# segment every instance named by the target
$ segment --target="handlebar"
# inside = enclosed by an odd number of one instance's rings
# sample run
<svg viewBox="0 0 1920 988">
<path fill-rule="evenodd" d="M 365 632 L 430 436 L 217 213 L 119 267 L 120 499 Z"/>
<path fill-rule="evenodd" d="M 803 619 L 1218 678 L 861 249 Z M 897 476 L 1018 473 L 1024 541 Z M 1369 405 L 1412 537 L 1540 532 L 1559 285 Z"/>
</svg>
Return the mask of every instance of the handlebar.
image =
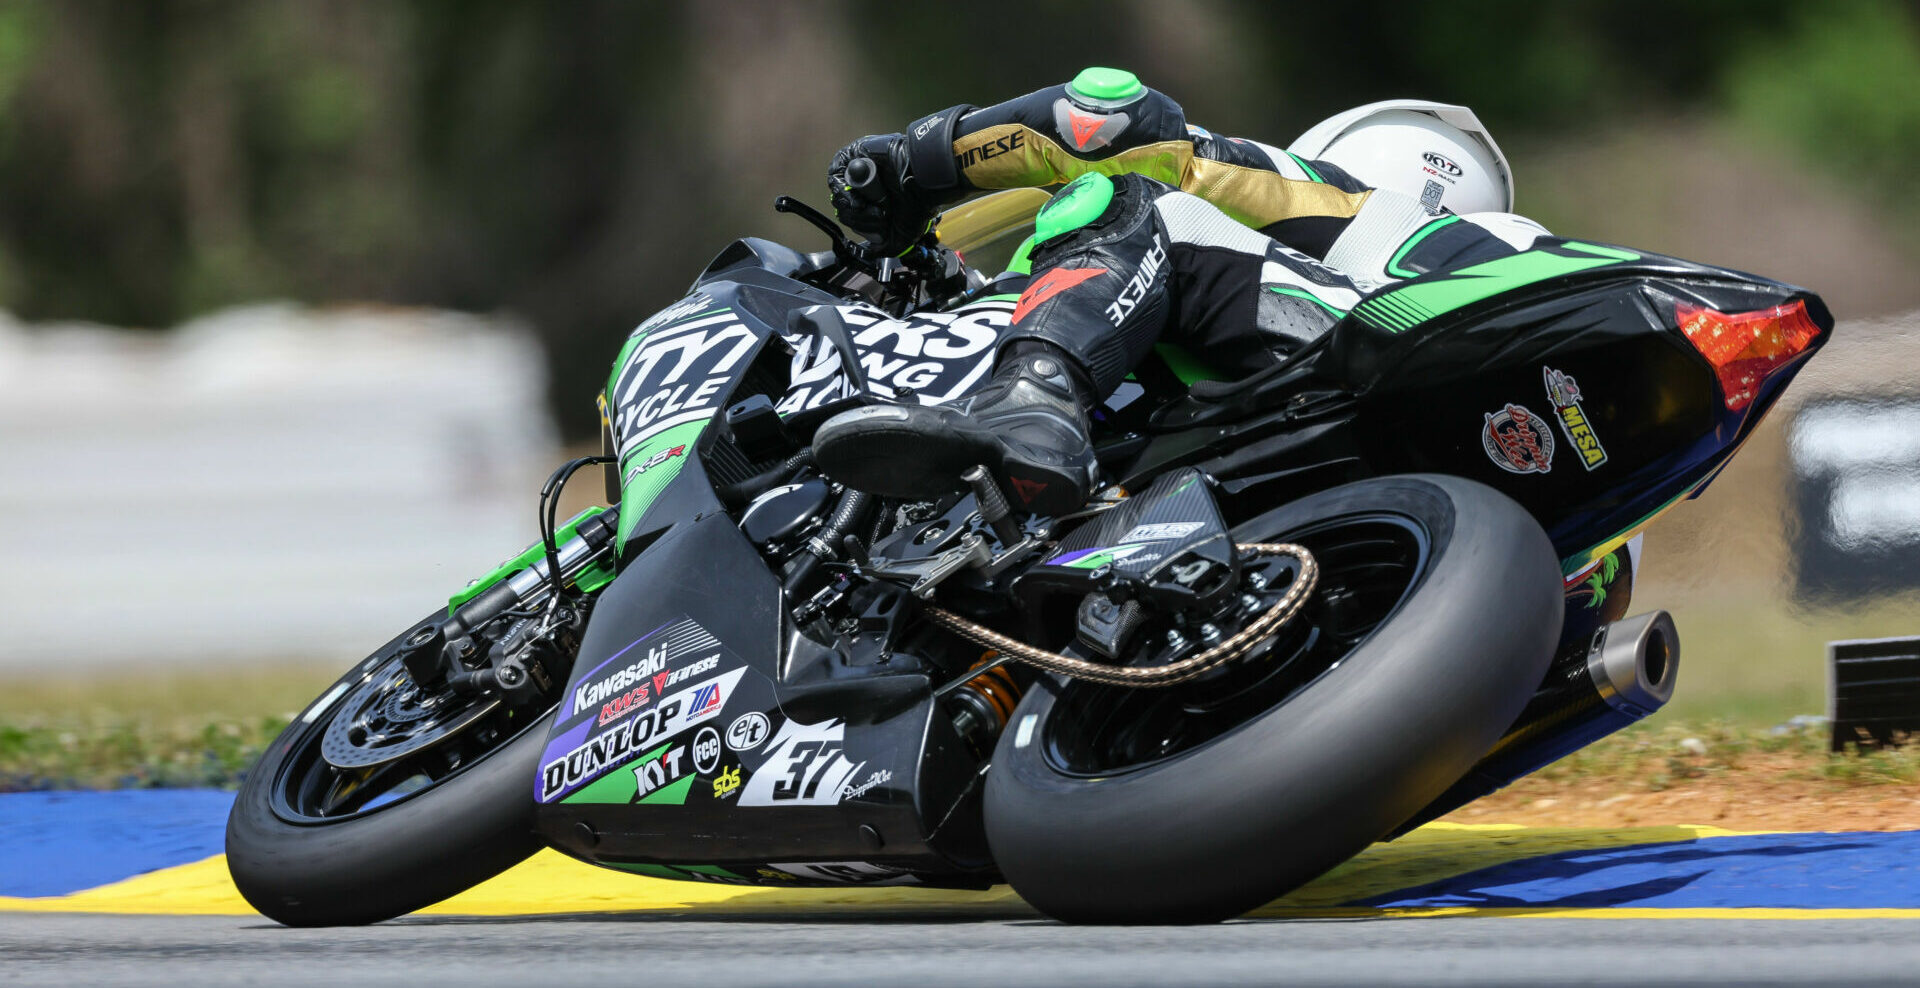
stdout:
<svg viewBox="0 0 1920 988">
<path fill-rule="evenodd" d="M 773 204 L 775 211 L 797 216 L 827 235 L 831 242 L 833 253 L 842 266 L 864 275 L 881 285 L 883 296 L 889 307 L 903 312 L 916 302 L 916 293 L 923 289 L 930 297 L 947 283 L 956 280 L 964 284 L 964 265 L 955 252 L 938 244 L 930 234 L 898 256 L 884 254 L 870 241 L 857 241 L 850 238 L 835 221 L 803 201 L 784 195 L 776 198 Z M 870 184 L 877 174 L 871 159 L 859 158 L 849 165 L 848 180 L 856 189 Z"/>
</svg>

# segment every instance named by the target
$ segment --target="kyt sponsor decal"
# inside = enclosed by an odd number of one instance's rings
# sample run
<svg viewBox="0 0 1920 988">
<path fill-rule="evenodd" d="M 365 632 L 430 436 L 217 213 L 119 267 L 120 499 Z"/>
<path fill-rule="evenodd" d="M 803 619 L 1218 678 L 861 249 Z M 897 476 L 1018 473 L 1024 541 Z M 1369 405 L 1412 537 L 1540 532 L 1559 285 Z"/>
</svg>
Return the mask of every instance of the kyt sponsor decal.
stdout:
<svg viewBox="0 0 1920 988">
<path fill-rule="evenodd" d="M 740 806 L 835 805 L 840 801 L 845 784 L 866 763 L 850 761 L 843 752 L 844 724 L 838 719 L 819 724 L 785 723 L 770 745 L 767 758 L 747 783 L 739 801 Z"/>
<path fill-rule="evenodd" d="M 721 755 L 721 741 L 719 732 L 710 726 L 700 728 L 691 746 L 693 756 L 695 771 L 702 775 L 711 775 L 718 766 Z"/>
<path fill-rule="evenodd" d="M 687 775 L 687 747 L 671 745 L 661 750 L 657 757 L 647 759 L 633 765 L 636 784 L 635 802 L 641 801 L 650 795 L 659 792 Z"/>
<path fill-rule="evenodd" d="M 1429 151 L 1422 154 L 1423 160 L 1429 168 L 1435 170 L 1444 175 L 1452 177 L 1460 177 L 1464 175 L 1464 170 L 1457 164 L 1448 158 L 1436 152 Z"/>
<path fill-rule="evenodd" d="M 1481 438 L 1485 452 L 1495 465 L 1508 472 L 1519 474 L 1550 472 L 1555 445 L 1552 432 L 1543 419 L 1522 405 L 1509 403 L 1500 412 L 1485 414 Z"/>
<path fill-rule="evenodd" d="M 727 730 L 726 741 L 728 748 L 734 751 L 749 751 L 759 747 L 771 733 L 770 722 L 764 714 L 756 711 L 751 711 L 736 717 Z"/>
<path fill-rule="evenodd" d="M 661 699 L 656 705 L 548 762 L 541 769 L 540 801 L 548 802 L 587 783 L 658 742 L 670 739 L 717 716 L 746 670 L 737 669 L 719 677 L 693 685 Z"/>
<path fill-rule="evenodd" d="M 728 797 L 738 791 L 741 786 L 741 769 L 738 765 L 719 772 L 712 782 L 712 795 L 714 799 L 720 799 Z"/>
<path fill-rule="evenodd" d="M 1550 402 L 1554 407 L 1562 429 L 1586 470 L 1592 471 L 1607 461 L 1607 455 L 1594 432 L 1581 401 L 1582 395 L 1574 378 L 1564 372 L 1543 367 L 1544 382 Z"/>
</svg>

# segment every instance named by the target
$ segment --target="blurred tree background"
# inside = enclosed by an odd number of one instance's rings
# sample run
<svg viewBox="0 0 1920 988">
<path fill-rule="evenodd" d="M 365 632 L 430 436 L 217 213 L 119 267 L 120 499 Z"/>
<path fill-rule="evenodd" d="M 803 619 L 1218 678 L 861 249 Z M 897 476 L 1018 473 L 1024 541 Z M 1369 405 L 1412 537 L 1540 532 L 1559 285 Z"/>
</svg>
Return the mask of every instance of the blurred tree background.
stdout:
<svg viewBox="0 0 1920 988">
<path fill-rule="evenodd" d="M 678 294 L 705 258 L 735 235 L 762 234 L 810 245 L 818 235 L 766 208 L 778 192 L 819 201 L 823 163 L 843 141 L 957 102 L 989 103 L 1066 79 L 1088 63 L 1125 66 L 1182 102 L 1195 123 L 1283 144 L 1317 118 L 1375 98 L 1418 96 L 1473 105 L 1516 161 L 1521 209 L 1557 229 L 1760 270 L 1826 290 L 1842 317 L 1913 306 L 1911 162 L 1920 159 L 1920 7 L 1895 0 L 1714 0 L 1572 4 L 1487 0 L 1416 6 L 1375 0 L 1313 5 L 1246 1 L 915 4 L 861 0 L 725 3 L 463 0 L 5 0 L 0 3 L 0 305 L 25 318 L 161 327 L 224 305 L 270 297 L 516 311 L 549 343 L 555 408 L 571 435 L 592 433 L 591 393 L 626 330 Z"/>
</svg>

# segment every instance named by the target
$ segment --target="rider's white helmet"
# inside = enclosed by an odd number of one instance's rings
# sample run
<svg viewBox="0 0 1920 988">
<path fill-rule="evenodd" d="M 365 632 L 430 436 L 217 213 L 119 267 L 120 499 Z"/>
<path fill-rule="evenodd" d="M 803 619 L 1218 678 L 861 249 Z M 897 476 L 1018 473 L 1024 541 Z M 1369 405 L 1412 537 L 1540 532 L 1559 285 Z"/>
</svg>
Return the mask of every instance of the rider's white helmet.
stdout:
<svg viewBox="0 0 1920 988">
<path fill-rule="evenodd" d="M 1422 201 L 1432 213 L 1444 207 L 1458 214 L 1513 211 L 1512 173 L 1504 155 L 1475 114 L 1467 107 L 1416 100 L 1387 100 L 1351 109 L 1314 125 L 1287 148 L 1298 157 L 1332 162 L 1371 187 L 1391 189 Z"/>
</svg>

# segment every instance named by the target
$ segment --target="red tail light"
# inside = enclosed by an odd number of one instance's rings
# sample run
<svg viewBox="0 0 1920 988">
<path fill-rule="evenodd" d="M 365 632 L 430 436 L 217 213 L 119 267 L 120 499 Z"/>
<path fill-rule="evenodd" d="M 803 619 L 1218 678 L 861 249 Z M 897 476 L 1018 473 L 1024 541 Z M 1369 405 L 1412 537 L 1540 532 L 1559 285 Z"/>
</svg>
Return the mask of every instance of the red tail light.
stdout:
<svg viewBox="0 0 1920 988">
<path fill-rule="evenodd" d="M 1732 314 L 1679 302 L 1676 306 L 1676 320 L 1688 340 L 1714 366 L 1728 411 L 1738 411 L 1748 405 L 1767 376 L 1805 350 L 1821 332 L 1809 316 L 1803 300 L 1754 312 Z"/>
</svg>

